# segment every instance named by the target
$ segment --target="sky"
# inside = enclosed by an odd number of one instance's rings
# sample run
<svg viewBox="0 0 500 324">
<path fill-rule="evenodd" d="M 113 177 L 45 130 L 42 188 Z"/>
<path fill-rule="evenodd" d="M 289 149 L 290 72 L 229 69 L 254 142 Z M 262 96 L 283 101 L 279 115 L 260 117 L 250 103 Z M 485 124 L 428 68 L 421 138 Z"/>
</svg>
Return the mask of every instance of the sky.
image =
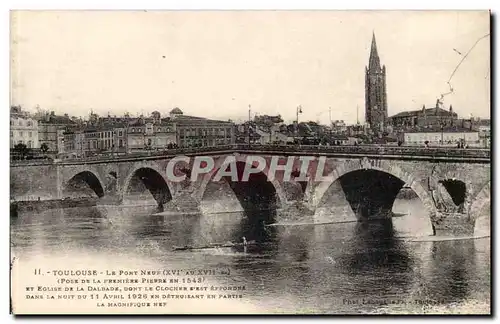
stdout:
<svg viewBox="0 0 500 324">
<path fill-rule="evenodd" d="M 155 110 L 165 115 L 174 107 L 179 107 L 185 114 L 219 119 L 246 120 L 250 104 L 252 114 L 281 114 L 287 123 L 296 119 L 296 106 L 303 107 L 298 121 L 310 120 L 328 123 L 330 107 L 332 120 L 342 119 L 349 123 L 364 122 L 365 103 L 364 84 L 373 32 L 375 33 L 379 56 L 387 71 L 388 114 L 434 106 L 441 94 L 450 91 L 447 82 L 455 68 L 478 39 L 490 32 L 490 15 L 486 11 L 166 11 L 11 11 L 11 105 L 20 105 L 28 111 L 35 111 L 35 107 L 78 116 L 88 116 L 91 109 L 100 115 L 147 114 Z M 486 37 L 477 44 L 457 70 L 450 82 L 455 92 L 443 98 L 446 109 L 451 104 L 458 115 L 490 118 L 490 38 Z"/>
</svg>

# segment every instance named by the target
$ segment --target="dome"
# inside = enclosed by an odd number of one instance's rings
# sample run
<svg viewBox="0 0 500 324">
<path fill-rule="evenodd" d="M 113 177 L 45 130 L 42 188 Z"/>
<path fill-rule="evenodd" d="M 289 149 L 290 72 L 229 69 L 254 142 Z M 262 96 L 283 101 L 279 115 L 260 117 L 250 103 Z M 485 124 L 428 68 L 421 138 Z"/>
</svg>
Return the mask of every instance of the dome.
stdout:
<svg viewBox="0 0 500 324">
<path fill-rule="evenodd" d="M 177 107 L 176 107 L 170 111 L 170 114 L 183 114 L 182 110 L 181 110 Z"/>
</svg>

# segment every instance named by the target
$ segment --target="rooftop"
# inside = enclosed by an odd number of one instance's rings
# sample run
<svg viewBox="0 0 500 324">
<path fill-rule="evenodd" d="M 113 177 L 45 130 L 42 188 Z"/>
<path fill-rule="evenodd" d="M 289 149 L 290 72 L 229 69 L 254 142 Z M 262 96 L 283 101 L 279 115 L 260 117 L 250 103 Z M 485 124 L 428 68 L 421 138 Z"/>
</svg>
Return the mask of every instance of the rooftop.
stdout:
<svg viewBox="0 0 500 324">
<path fill-rule="evenodd" d="M 70 118 L 67 114 L 63 116 L 57 115 L 52 111 L 52 112 L 46 114 L 38 117 L 37 119 L 39 124 L 44 124 L 63 125 L 76 125 L 77 123 Z"/>
<path fill-rule="evenodd" d="M 405 111 L 401 112 L 389 117 L 389 118 L 408 117 L 423 115 L 424 114 L 430 116 L 440 115 L 441 116 L 457 116 L 457 114 L 452 111 L 447 110 L 440 108 L 432 107 L 434 108 L 427 108 L 416 110 L 409 111 Z"/>
<path fill-rule="evenodd" d="M 233 125 L 233 123 L 228 121 L 214 120 L 201 117 L 182 115 L 183 116 L 179 116 L 175 119 L 175 123 L 179 125 L 195 125 L 214 124 L 220 124 Z"/>
</svg>

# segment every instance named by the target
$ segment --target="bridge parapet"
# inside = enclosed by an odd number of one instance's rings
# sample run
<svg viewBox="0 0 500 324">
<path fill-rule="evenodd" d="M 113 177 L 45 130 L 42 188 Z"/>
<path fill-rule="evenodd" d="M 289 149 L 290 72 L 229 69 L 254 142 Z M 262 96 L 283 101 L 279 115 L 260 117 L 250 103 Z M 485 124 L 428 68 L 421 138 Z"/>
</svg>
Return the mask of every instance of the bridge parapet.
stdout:
<svg viewBox="0 0 500 324">
<path fill-rule="evenodd" d="M 379 156 L 399 158 L 417 159 L 456 160 L 469 160 L 475 162 L 490 163 L 491 153 L 489 149 L 484 149 L 470 148 L 466 149 L 433 147 L 426 148 L 422 147 L 398 146 L 368 145 L 346 146 L 348 145 L 331 146 L 289 145 L 259 145 L 235 144 L 198 148 L 181 148 L 168 150 L 159 152 L 153 151 L 120 155 L 114 155 L 69 159 L 50 161 L 11 161 L 11 166 L 62 164 L 105 163 L 120 161 L 162 159 L 183 155 L 190 156 L 207 154 L 211 155 L 218 154 L 231 154 L 237 152 L 251 154 L 249 153 L 257 154 L 261 153 L 268 154 L 294 154 L 317 155 L 344 156 Z"/>
</svg>

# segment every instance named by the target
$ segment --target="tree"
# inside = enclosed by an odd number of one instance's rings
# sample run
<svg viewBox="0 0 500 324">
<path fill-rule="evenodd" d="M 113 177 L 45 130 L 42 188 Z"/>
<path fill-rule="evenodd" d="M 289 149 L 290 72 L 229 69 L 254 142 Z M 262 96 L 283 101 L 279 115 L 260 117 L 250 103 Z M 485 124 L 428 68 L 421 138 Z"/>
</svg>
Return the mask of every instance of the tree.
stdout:
<svg viewBox="0 0 500 324">
<path fill-rule="evenodd" d="M 40 147 L 41 151 L 45 154 L 49 149 L 48 145 L 46 143 L 42 143 Z"/>
<path fill-rule="evenodd" d="M 262 128 L 267 131 L 270 131 L 273 126 L 276 125 L 283 123 L 283 120 L 280 115 L 276 116 L 263 115 L 259 115 L 254 117 L 254 123 Z"/>
</svg>

